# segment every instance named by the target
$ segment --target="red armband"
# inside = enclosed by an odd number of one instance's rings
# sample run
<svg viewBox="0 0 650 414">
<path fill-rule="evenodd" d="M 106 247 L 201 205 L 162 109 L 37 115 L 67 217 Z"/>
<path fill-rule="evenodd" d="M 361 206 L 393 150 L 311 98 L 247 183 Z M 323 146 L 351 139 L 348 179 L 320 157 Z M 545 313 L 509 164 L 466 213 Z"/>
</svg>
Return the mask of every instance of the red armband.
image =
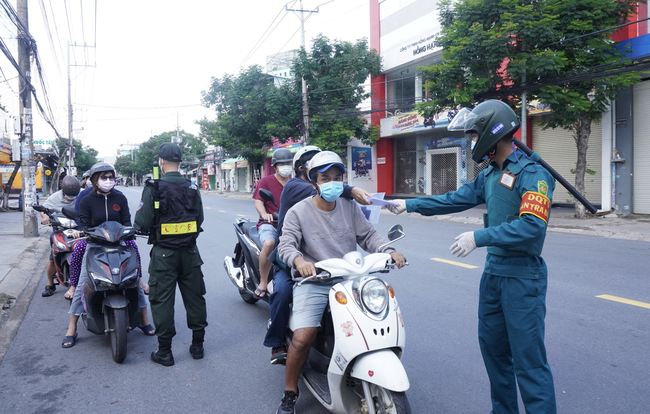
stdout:
<svg viewBox="0 0 650 414">
<path fill-rule="evenodd" d="M 548 223 L 549 212 L 551 205 L 549 198 L 537 192 L 528 191 L 523 195 L 520 206 L 520 211 L 519 216 L 526 214 L 531 214 L 541 219 L 546 223 Z"/>
</svg>

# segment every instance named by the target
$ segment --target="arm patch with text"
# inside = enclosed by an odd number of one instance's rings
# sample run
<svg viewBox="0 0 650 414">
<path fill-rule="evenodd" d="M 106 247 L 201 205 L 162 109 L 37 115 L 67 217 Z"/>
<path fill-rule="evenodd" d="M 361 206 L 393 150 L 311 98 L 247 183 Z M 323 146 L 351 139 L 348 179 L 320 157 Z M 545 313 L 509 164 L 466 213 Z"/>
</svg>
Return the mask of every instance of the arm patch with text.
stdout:
<svg viewBox="0 0 650 414">
<path fill-rule="evenodd" d="M 519 216 L 526 214 L 531 214 L 541 219 L 548 224 L 549 211 L 551 206 L 551 203 L 548 197 L 540 193 L 529 191 L 523 195 L 520 206 Z"/>
</svg>

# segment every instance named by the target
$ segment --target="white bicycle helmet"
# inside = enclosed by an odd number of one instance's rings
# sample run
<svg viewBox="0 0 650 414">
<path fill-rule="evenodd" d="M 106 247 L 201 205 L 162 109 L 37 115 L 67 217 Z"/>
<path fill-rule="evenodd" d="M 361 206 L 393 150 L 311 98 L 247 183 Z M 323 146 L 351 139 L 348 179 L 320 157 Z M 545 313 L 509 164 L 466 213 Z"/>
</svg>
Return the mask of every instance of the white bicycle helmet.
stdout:
<svg viewBox="0 0 650 414">
<path fill-rule="evenodd" d="M 318 172 L 324 172 L 330 168 L 335 166 L 339 168 L 344 175 L 346 171 L 345 166 L 339 155 L 331 151 L 322 151 L 313 156 L 310 163 L 309 174 L 309 178 L 312 182 L 316 182 L 316 177 Z"/>
</svg>

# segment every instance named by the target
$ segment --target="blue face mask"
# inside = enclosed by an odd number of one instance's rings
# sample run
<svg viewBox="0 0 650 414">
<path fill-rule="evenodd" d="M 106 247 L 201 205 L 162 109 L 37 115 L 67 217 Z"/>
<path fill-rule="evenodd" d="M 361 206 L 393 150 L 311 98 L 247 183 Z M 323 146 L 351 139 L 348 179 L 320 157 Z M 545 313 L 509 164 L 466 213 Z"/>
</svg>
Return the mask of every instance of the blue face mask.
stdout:
<svg viewBox="0 0 650 414">
<path fill-rule="evenodd" d="M 343 182 L 339 181 L 333 181 L 320 185 L 319 184 L 320 192 L 320 196 L 325 200 L 329 202 L 333 202 L 337 200 L 343 192 Z"/>
</svg>

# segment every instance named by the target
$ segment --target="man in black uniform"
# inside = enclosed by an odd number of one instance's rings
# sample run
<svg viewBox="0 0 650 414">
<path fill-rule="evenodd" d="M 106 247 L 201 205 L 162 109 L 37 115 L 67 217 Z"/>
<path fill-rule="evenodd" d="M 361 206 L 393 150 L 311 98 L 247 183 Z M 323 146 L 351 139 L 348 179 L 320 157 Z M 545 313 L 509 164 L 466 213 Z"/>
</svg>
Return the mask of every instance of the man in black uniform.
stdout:
<svg viewBox="0 0 650 414">
<path fill-rule="evenodd" d="M 172 339 L 176 333 L 174 322 L 175 291 L 178 284 L 187 314 L 187 325 L 193 331 L 192 344 L 189 350 L 194 359 L 203 358 L 204 350 L 203 346 L 207 315 L 204 295 L 206 291 L 201 268 L 202 262 L 196 243 L 203 219 L 203 209 L 200 194 L 196 186 L 183 178 L 178 171 L 182 156 L 181 150 L 175 143 L 162 143 L 158 151 L 159 164 L 163 175 L 160 180 L 150 180 L 143 191 L 141 202 L 135 217 L 134 228 L 142 232 L 150 234 L 149 243 L 153 245 L 149 267 L 149 298 L 159 344 L 158 351 L 151 354 L 151 360 L 167 367 L 175 364 L 171 350 Z"/>
</svg>

